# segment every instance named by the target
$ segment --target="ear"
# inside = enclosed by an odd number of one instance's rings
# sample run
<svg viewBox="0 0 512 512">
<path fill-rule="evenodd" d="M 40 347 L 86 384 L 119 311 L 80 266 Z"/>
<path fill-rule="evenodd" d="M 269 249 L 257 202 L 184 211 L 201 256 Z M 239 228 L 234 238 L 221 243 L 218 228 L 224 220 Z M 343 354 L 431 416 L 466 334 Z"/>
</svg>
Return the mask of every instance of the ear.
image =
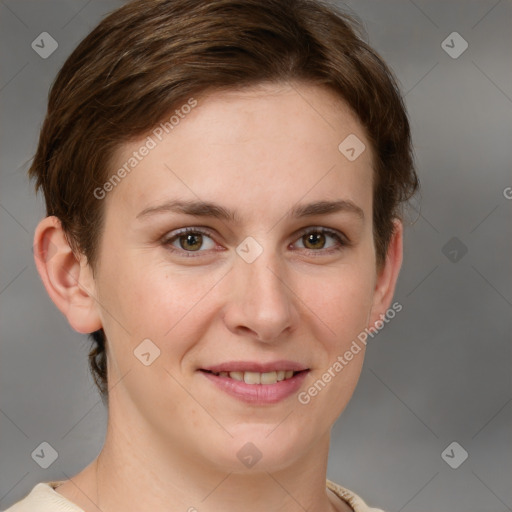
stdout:
<svg viewBox="0 0 512 512">
<path fill-rule="evenodd" d="M 48 294 L 58 308 L 66 317 L 71 327 L 80 333 L 91 333 L 103 327 L 100 318 L 95 286 L 91 267 L 87 263 L 85 256 L 81 255 L 77 258 L 73 252 L 66 238 L 59 219 L 54 216 L 49 216 L 40 221 L 35 232 L 33 249 L 35 264 Z"/>
<path fill-rule="evenodd" d="M 392 237 L 389 244 L 385 262 L 377 275 L 372 305 L 372 309 L 369 318 L 369 326 L 373 326 L 376 321 L 380 319 L 380 315 L 385 313 L 390 306 L 394 293 L 403 258 L 403 223 L 398 219 L 394 219 L 394 229 Z"/>
</svg>

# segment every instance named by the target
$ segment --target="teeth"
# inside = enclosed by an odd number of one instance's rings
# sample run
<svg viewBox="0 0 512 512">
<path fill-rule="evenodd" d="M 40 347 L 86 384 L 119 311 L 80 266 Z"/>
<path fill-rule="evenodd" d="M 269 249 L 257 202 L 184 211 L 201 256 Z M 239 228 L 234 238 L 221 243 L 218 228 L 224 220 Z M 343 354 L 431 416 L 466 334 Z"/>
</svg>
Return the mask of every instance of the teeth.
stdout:
<svg viewBox="0 0 512 512">
<path fill-rule="evenodd" d="M 295 371 L 290 370 L 288 371 L 280 370 L 276 371 L 262 373 L 256 372 L 242 372 L 238 371 L 228 372 L 220 372 L 216 375 L 223 377 L 229 377 L 235 380 L 244 382 L 248 384 L 274 384 L 276 383 L 292 377 Z"/>
<path fill-rule="evenodd" d="M 248 384 L 260 384 L 261 382 L 261 374 L 256 372 L 244 372 L 244 382 Z"/>
<path fill-rule="evenodd" d="M 271 371 L 273 372 L 262 373 L 260 379 L 260 383 L 263 384 L 275 384 L 277 381 L 277 372 L 275 371 Z"/>
</svg>

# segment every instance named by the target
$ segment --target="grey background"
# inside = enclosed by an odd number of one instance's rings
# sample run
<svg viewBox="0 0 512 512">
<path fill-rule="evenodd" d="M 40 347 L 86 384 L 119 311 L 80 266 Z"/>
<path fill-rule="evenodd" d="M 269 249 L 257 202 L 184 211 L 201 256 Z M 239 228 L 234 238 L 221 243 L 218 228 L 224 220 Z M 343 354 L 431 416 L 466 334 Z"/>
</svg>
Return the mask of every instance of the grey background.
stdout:
<svg viewBox="0 0 512 512">
<path fill-rule="evenodd" d="M 512 1 L 359 0 L 344 4 L 364 20 L 369 40 L 395 71 L 404 92 L 412 126 L 422 196 L 414 201 L 406 231 L 405 260 L 395 298 L 404 308 L 369 345 L 367 360 L 354 398 L 334 427 L 328 477 L 362 495 L 369 504 L 391 511 L 487 512 L 512 510 L 512 431 L 510 322 L 512 301 L 511 278 L 511 202 L 504 193 L 512 184 L 510 165 L 512 161 Z M 2 232 L 0 280 L 1 350 L 0 357 L 0 509 L 4 509 L 27 494 L 36 482 L 69 478 L 94 459 L 102 447 L 107 415 L 87 371 L 88 338 L 74 332 L 47 296 L 36 271 L 31 252 L 33 232 L 44 212 L 41 198 L 36 198 L 25 174 L 35 149 L 49 87 L 68 54 L 105 14 L 124 3 L 119 1 L 55 0 L 0 0 L 1 43 L 0 48 L 1 175 L 0 218 Z M 42 441 L 48 442 L 58 451 L 58 459 L 47 469 L 41 469 L 30 456 Z M 43 60 L 30 45 L 45 30 L 59 42 L 57 51 Z M 440 455 L 455 440 L 470 454 L 466 462 L 453 470 Z M 455 30 L 470 44 L 463 54 L 453 60 L 440 45 Z M 454 236 L 458 262 L 447 244 Z M 460 449 L 454 450 L 452 460 L 459 458 Z"/>
</svg>

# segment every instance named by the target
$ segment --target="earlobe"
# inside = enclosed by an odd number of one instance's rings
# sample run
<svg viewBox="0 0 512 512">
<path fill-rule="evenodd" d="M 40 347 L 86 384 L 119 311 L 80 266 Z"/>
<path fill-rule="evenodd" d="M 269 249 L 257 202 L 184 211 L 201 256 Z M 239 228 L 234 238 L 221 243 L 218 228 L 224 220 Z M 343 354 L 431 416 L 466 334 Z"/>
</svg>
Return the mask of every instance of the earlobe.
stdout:
<svg viewBox="0 0 512 512">
<path fill-rule="evenodd" d="M 389 244 L 385 263 L 378 273 L 375 287 L 371 314 L 370 315 L 370 325 L 373 325 L 376 321 L 380 319 L 380 315 L 385 313 L 390 306 L 394 293 L 402 262 L 403 254 L 403 223 L 398 219 L 394 219 L 394 231 Z"/>
<path fill-rule="evenodd" d="M 72 328 L 81 333 L 88 333 L 96 331 L 102 327 L 96 299 L 96 291 L 91 269 L 84 256 L 77 258 L 70 247 L 58 218 L 54 216 L 49 216 L 40 221 L 35 232 L 33 249 L 35 263 L 40 276 L 49 295 L 57 307 L 66 317 Z"/>
</svg>

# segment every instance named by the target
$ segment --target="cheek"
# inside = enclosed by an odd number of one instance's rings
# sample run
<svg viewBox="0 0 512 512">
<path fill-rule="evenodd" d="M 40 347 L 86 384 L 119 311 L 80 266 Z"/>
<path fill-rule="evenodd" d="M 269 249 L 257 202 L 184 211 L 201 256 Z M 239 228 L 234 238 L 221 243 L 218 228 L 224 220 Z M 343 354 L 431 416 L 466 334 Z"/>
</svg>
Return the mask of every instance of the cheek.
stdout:
<svg viewBox="0 0 512 512">
<path fill-rule="evenodd" d="M 305 313 L 312 315 L 312 322 L 319 327 L 318 339 L 328 340 L 328 344 L 331 350 L 335 349 L 340 350 L 363 330 L 367 327 L 372 304 L 374 284 L 372 271 L 368 268 L 361 268 L 354 265 L 346 265 L 337 272 L 331 274 L 320 280 L 317 276 L 303 279 L 299 294 L 306 306 Z"/>
<path fill-rule="evenodd" d="M 178 362 L 189 347 L 201 334 L 211 319 L 209 315 L 211 302 L 216 285 L 223 275 L 213 272 L 199 274 L 191 269 L 171 271 L 160 262 L 149 264 L 138 264 L 134 263 L 117 266 L 118 271 L 104 281 L 102 300 L 106 312 L 104 316 L 107 333 L 113 344 L 119 347 L 115 354 L 120 366 L 130 365 L 132 352 L 144 339 L 150 339 L 158 346 L 162 356 L 160 362 L 169 361 Z"/>
</svg>

